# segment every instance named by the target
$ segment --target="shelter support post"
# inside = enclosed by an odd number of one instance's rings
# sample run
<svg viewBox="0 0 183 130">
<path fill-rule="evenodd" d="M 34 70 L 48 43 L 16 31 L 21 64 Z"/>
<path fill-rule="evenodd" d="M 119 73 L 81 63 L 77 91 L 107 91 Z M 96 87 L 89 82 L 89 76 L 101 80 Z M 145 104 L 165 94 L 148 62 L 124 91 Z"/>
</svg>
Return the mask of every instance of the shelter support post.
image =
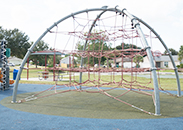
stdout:
<svg viewBox="0 0 183 130">
<path fill-rule="evenodd" d="M 47 55 L 45 55 L 45 70 L 46 72 L 47 62 Z"/>
<path fill-rule="evenodd" d="M 55 72 L 56 64 L 55 66 L 56 60 L 55 62 L 56 58 L 55 55 L 55 51 L 54 49 L 54 53 L 53 64 L 53 69 L 54 67 L 53 72 L 53 81 L 55 81 Z"/>
<path fill-rule="evenodd" d="M 27 60 L 27 81 L 29 78 L 29 57 Z"/>
</svg>

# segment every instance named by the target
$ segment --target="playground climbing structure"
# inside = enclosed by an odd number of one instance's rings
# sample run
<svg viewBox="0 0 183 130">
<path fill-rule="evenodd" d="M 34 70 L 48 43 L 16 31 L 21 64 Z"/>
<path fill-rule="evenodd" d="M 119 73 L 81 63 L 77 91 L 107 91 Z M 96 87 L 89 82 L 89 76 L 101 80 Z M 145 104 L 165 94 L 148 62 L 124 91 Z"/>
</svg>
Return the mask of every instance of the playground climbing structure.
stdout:
<svg viewBox="0 0 183 130">
<path fill-rule="evenodd" d="M 38 39 L 31 47 L 26 54 L 18 72 L 17 79 L 19 79 L 22 69 L 27 59 L 31 54 L 33 49 L 40 40 L 47 34 L 47 36 L 55 35 L 54 42 L 54 46 L 55 50 L 68 55 L 68 59 L 69 63 L 67 68 L 53 66 L 52 70 L 57 71 L 64 71 L 68 72 L 69 82 L 60 82 L 56 80 L 56 82 L 54 86 L 48 89 L 18 101 L 19 102 L 23 102 L 71 91 L 95 93 L 101 93 L 134 108 L 149 114 L 160 115 L 160 108 L 159 91 L 162 90 L 158 85 L 157 69 L 154 63 L 152 48 L 155 43 L 152 41 L 159 42 L 158 44 L 163 46 L 168 52 L 170 52 L 163 41 L 157 33 L 146 23 L 137 17 L 131 14 L 125 9 L 121 9 L 116 6 L 115 8 L 110 8 L 106 7 L 92 9 L 88 9 L 73 13 L 63 18 L 56 22 L 41 35 Z M 133 92 L 146 95 L 151 96 L 155 107 L 155 112 L 150 112 L 120 99 L 120 98 L 129 92 Z M 149 61 L 148 65 L 139 67 L 139 66 L 134 67 L 133 63 L 136 56 L 143 57 L 148 57 Z M 177 81 L 177 96 L 181 96 L 180 91 L 180 84 L 178 74 L 171 53 L 169 55 L 173 65 Z M 149 82 L 139 82 L 137 75 L 145 71 L 151 75 Z M 114 90 L 122 89 L 126 92 L 116 96 L 110 94 L 110 90 Z M 16 80 L 14 89 L 12 102 L 16 103 L 16 96 L 18 85 L 18 80 Z M 127 67 L 123 66 L 126 62 L 130 63 Z M 131 45 L 126 49 L 125 43 Z M 47 93 L 50 89 L 52 93 Z M 141 31 L 145 29 L 145 33 Z M 59 38 L 62 39 L 60 43 Z M 153 92 L 148 92 L 150 90 Z"/>
<path fill-rule="evenodd" d="M 7 65 L 6 49 L 6 47 L 7 41 L 2 40 L 1 42 L 0 40 L 1 44 L 1 52 L 0 56 L 1 58 L 0 63 L 1 67 L 0 74 L 0 79 L 1 85 L 0 89 L 3 90 L 7 89 L 9 88 L 9 84 L 13 84 L 14 82 L 13 80 L 9 80 L 9 67 Z"/>
</svg>

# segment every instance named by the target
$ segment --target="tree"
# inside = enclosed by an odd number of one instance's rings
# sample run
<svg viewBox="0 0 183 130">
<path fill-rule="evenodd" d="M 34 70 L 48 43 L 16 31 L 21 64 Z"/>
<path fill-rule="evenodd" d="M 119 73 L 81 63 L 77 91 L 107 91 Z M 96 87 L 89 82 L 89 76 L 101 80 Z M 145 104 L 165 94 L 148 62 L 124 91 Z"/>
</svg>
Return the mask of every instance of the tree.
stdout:
<svg viewBox="0 0 183 130">
<path fill-rule="evenodd" d="M 136 49 L 141 49 L 141 47 L 138 47 L 135 45 L 123 43 L 121 43 L 121 45 L 116 46 L 117 51 L 118 50 L 121 50 L 123 46 L 123 49 L 127 49 L 131 48 Z"/>
<path fill-rule="evenodd" d="M 2 27 L 0 25 L 0 40 L 3 40 L 4 36 L 4 31 Z"/>
<path fill-rule="evenodd" d="M 178 53 L 178 60 L 181 62 L 183 59 L 183 46 L 181 46 Z"/>
<path fill-rule="evenodd" d="M 1 26 L 0 29 L 0 39 L 3 39 L 7 41 L 8 42 L 7 47 L 8 48 L 12 49 L 11 50 L 11 55 L 14 56 L 18 57 L 19 58 L 23 58 L 27 51 L 30 46 L 30 43 L 27 41 L 29 41 L 29 37 L 17 29 L 16 28 L 12 30 L 6 30 L 8 29 L 4 30 Z"/>
<path fill-rule="evenodd" d="M 103 43 L 103 50 L 101 46 L 102 43 L 101 43 L 97 41 L 98 42 L 92 42 L 91 44 L 87 44 L 86 50 L 92 51 L 95 50 L 97 52 L 105 50 L 109 50 L 107 44 L 105 43 Z M 104 61 L 107 59 L 105 57 L 101 57 L 101 59 L 95 58 L 97 57 L 91 58 L 90 56 L 89 60 L 89 63 L 88 61 L 88 59 L 86 58 L 84 58 L 84 63 L 88 63 L 90 64 L 91 65 L 98 64 L 100 59 L 102 65 L 103 63 L 104 65 Z M 84 45 L 83 44 L 79 44 L 81 45 L 78 45 L 78 50 L 83 50 Z M 80 59 L 78 56 L 79 60 L 80 60 Z"/>
<path fill-rule="evenodd" d="M 140 67 L 139 63 L 142 62 L 143 62 L 143 56 L 142 56 L 138 54 L 139 55 L 135 55 L 134 59 L 133 57 L 133 61 L 136 65 L 136 68 L 139 68 Z"/>
<path fill-rule="evenodd" d="M 93 51 L 94 49 L 94 51 L 99 52 L 105 50 L 110 50 L 111 48 L 110 43 L 108 46 L 106 42 L 108 39 L 107 35 L 105 35 L 105 33 L 103 31 L 97 32 L 95 29 L 90 35 L 88 39 L 89 39 L 85 50 L 89 51 Z M 101 57 L 101 59 L 95 58 L 97 57 L 91 58 L 90 56 L 89 60 L 88 62 L 88 58 L 85 58 L 83 59 L 85 64 L 89 63 L 91 65 L 98 64 L 100 59 L 100 62 L 101 60 L 100 64 L 104 64 L 104 62 L 106 59 L 105 57 Z M 83 50 L 84 46 L 85 43 L 79 42 L 77 45 L 77 49 L 79 50 Z M 80 60 L 80 57 L 78 57 L 78 60 Z"/>
<path fill-rule="evenodd" d="M 53 67 L 54 54 L 53 56 L 49 56 L 48 61 L 49 66 L 47 67 Z M 55 55 L 55 64 L 59 64 L 61 59 L 61 56 L 59 55 Z"/>
<path fill-rule="evenodd" d="M 170 51 L 172 55 L 177 55 L 179 53 L 177 51 L 172 48 L 169 48 L 169 52 Z M 167 54 L 168 53 L 166 49 L 164 53 L 165 54 Z"/>
<path fill-rule="evenodd" d="M 30 55 L 30 60 L 32 60 L 35 65 L 36 63 L 36 67 L 37 69 L 37 65 L 45 65 L 45 56 L 41 55 L 32 55 L 31 57 Z M 48 50 L 49 48 L 48 44 L 46 43 L 42 40 L 38 42 L 38 43 L 33 50 L 35 53 L 35 51 L 39 51 Z M 31 42 L 31 46 L 33 43 L 34 42 Z M 50 56 L 47 56 L 47 60 L 49 57 Z"/>
</svg>

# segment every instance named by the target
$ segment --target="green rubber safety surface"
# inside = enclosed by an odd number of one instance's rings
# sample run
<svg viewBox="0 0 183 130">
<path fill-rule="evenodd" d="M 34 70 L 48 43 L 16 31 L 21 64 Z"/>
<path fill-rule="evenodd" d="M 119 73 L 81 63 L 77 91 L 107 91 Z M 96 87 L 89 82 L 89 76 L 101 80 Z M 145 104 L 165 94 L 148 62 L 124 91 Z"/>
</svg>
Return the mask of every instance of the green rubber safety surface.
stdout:
<svg viewBox="0 0 183 130">
<path fill-rule="evenodd" d="M 160 93 L 161 116 L 156 116 L 147 114 L 141 111 L 131 107 L 114 99 L 107 96 L 99 93 L 95 93 L 77 92 L 73 91 L 69 92 L 58 94 L 47 97 L 21 103 L 17 104 L 10 104 L 12 97 L 7 97 L 0 101 L 3 106 L 13 109 L 26 112 L 43 114 L 50 115 L 62 116 L 73 117 L 90 118 L 109 119 L 139 119 L 160 118 L 183 117 L 183 98 L 181 97 L 177 98 L 177 97 L 170 96 L 166 94 Z M 122 100 L 149 112 L 154 113 L 155 108 L 153 102 L 152 97 L 146 95 L 130 92 L 119 98 Z M 108 93 L 114 96 L 120 95 L 120 94 L 126 92 L 123 90 L 113 90 Z M 25 93 L 17 95 L 17 100 L 24 98 L 35 93 Z M 51 90 L 49 93 L 53 93 Z"/>
</svg>

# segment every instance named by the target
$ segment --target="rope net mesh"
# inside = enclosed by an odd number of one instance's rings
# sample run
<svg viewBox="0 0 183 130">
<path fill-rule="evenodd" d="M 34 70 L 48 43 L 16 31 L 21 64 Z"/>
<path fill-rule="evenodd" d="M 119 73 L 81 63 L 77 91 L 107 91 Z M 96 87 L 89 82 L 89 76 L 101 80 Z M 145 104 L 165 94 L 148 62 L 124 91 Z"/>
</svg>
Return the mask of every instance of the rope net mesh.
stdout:
<svg viewBox="0 0 183 130">
<path fill-rule="evenodd" d="M 55 85 L 50 88 L 33 95 L 25 98 L 18 102 L 23 102 L 37 99 L 67 92 L 73 91 L 93 93 L 99 93 L 103 94 L 132 107 L 139 110 L 149 114 L 153 114 L 153 112 L 149 112 L 138 107 L 123 100 L 123 96 L 130 92 L 138 93 L 152 97 L 152 103 L 155 103 L 153 91 L 148 90 L 154 90 L 150 70 L 150 65 L 139 66 L 140 61 L 137 59 L 145 57 L 148 59 L 146 51 L 139 35 L 136 29 L 132 24 L 130 19 L 126 15 L 122 15 L 117 13 L 104 13 L 101 17 L 97 17 L 92 13 L 87 12 L 84 14 L 74 16 L 58 25 L 54 29 L 50 30 L 50 34 L 47 36 L 55 35 L 54 44 L 55 50 L 60 52 L 68 57 L 61 59 L 61 66 L 59 67 L 54 66 L 54 67 L 50 69 L 56 72 L 65 72 L 62 81 L 59 80 L 59 75 L 55 74 Z M 147 34 L 144 35 L 150 42 L 152 47 L 153 43 L 153 39 L 157 38 L 150 32 L 152 31 L 146 29 Z M 111 95 L 109 92 L 113 90 L 124 90 L 120 95 Z M 143 80 L 137 75 L 144 73 L 151 76 L 147 80 Z"/>
</svg>

